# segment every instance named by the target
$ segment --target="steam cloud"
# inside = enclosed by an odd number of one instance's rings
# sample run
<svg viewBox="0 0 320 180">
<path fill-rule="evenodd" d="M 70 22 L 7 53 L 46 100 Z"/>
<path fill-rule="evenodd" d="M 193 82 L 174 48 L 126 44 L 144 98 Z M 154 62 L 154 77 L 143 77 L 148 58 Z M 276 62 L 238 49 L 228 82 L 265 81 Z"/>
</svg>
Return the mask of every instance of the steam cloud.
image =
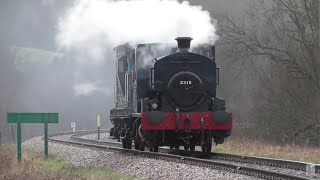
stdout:
<svg viewBox="0 0 320 180">
<path fill-rule="evenodd" d="M 110 95 L 113 93 L 107 90 L 109 89 L 105 88 L 102 88 L 97 85 L 97 83 L 80 83 L 82 84 L 78 84 L 74 86 L 75 95 L 80 96 L 80 95 L 85 96 L 89 96 L 95 93 L 95 92 L 99 92 L 104 93 L 108 95 Z"/>
<path fill-rule="evenodd" d="M 123 0 L 119 1 L 105 0 L 76 0 L 73 7 L 61 18 L 58 27 L 58 33 L 56 39 L 60 48 L 69 49 L 75 48 L 90 47 L 95 55 L 99 49 L 104 48 L 106 44 L 114 46 L 127 42 L 137 43 L 156 42 L 161 42 L 165 43 L 172 42 L 175 37 L 182 36 L 190 36 L 194 38 L 193 44 L 202 43 L 213 43 L 217 38 L 215 24 L 215 20 L 211 19 L 210 15 L 208 11 L 203 10 L 201 6 L 192 6 L 186 1 L 181 3 L 175 0 L 137 0 L 127 1 Z"/>
<path fill-rule="evenodd" d="M 194 40 L 191 45 L 206 43 L 213 44 L 217 38 L 215 24 L 215 20 L 211 18 L 208 11 L 203 10 L 201 6 L 192 6 L 186 1 L 181 3 L 176 0 L 133 0 L 129 1 L 123 0 L 116 1 L 112 0 L 75 0 L 73 5 L 59 20 L 57 28 L 56 42 L 60 50 L 75 53 L 81 60 L 86 59 L 84 64 L 84 61 L 79 62 L 81 67 L 86 66 L 90 63 L 98 63 L 106 59 L 106 56 L 110 57 L 112 56 L 106 53 L 106 49 L 115 47 L 120 44 L 128 42 L 132 44 L 156 42 L 159 43 L 174 43 L 175 38 L 181 36 L 191 36 Z M 92 85 L 78 85 L 74 87 L 75 95 L 87 95 L 95 92 L 97 87 Z"/>
</svg>

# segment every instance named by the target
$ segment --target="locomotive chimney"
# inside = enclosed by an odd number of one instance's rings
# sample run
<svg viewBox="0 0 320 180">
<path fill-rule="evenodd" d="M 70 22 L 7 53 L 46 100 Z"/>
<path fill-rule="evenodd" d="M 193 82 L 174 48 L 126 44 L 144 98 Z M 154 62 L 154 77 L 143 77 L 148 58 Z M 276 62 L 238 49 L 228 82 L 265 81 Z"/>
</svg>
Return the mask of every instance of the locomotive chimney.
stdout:
<svg viewBox="0 0 320 180">
<path fill-rule="evenodd" d="M 177 52 L 191 52 L 190 48 L 190 44 L 192 39 L 191 37 L 178 37 L 174 40 L 176 40 L 178 44 L 178 47 Z"/>
</svg>

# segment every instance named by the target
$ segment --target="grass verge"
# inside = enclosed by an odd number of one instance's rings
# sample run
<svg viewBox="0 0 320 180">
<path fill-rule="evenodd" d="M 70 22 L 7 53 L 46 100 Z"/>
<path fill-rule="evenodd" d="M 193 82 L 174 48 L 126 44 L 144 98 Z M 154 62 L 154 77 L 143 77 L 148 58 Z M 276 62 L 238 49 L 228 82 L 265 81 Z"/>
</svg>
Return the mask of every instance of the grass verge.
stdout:
<svg viewBox="0 0 320 180">
<path fill-rule="evenodd" d="M 241 155 L 256 156 L 272 158 L 300 161 L 313 163 L 320 164 L 320 148 L 303 146 L 285 144 L 281 145 L 266 143 L 262 141 L 243 139 L 234 138 L 227 140 L 224 144 L 216 146 L 213 149 L 214 152 L 223 153 L 236 154 Z"/>
<path fill-rule="evenodd" d="M 44 160 L 44 155 L 39 153 L 28 150 L 23 149 L 23 159 L 22 163 L 17 163 L 16 148 L 15 146 L 0 146 L 0 179 L 31 179 L 35 180 L 52 179 L 59 179 L 61 180 L 68 179 L 94 180 L 98 179 L 109 180 L 130 180 L 135 178 L 117 172 L 112 170 L 105 169 L 93 167 L 89 167 L 75 168 L 69 167 L 68 162 L 55 156 L 49 156 L 48 160 Z"/>
</svg>

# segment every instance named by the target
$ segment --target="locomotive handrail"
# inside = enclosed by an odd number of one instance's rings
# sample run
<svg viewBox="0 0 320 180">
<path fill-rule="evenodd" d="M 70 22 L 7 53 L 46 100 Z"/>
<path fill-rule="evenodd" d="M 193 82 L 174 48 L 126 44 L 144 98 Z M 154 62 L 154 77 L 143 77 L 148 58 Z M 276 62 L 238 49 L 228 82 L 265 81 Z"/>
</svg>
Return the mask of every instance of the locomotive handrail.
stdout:
<svg viewBox="0 0 320 180">
<path fill-rule="evenodd" d="M 152 68 L 154 67 L 150 68 L 150 85 L 153 86 L 154 84 L 154 68 Z"/>
<path fill-rule="evenodd" d="M 129 80 L 128 79 L 128 73 L 125 73 L 125 98 L 128 103 L 129 98 L 128 97 L 129 92 L 128 91 L 128 86 L 129 88 L 128 84 Z"/>
<path fill-rule="evenodd" d="M 217 77 L 215 78 L 217 78 L 216 83 L 216 85 L 220 85 L 220 69 L 218 66 L 216 69 L 216 73 Z"/>
</svg>

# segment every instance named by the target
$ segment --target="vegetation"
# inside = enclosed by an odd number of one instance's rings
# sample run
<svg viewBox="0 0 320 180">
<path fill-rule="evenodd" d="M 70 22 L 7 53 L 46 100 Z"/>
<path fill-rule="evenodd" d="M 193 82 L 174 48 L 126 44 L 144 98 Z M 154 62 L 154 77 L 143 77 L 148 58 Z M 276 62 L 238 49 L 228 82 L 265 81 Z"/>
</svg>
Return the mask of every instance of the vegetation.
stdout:
<svg viewBox="0 0 320 180">
<path fill-rule="evenodd" d="M 319 38 L 320 34 L 319 27 L 319 0 L 255 0 L 250 2 L 248 10 L 242 19 L 224 16 L 219 22 L 221 38 L 219 45 L 225 50 L 224 54 L 230 63 L 224 63 L 226 75 L 231 71 L 232 77 L 227 77 L 221 82 L 228 82 L 223 88 L 224 96 L 229 97 L 228 103 L 235 117 L 235 124 L 249 124 L 252 128 L 242 129 L 235 127 L 240 132 L 250 138 L 258 138 L 282 144 L 297 144 L 315 146 L 320 146 L 320 138 L 319 134 L 320 128 L 320 55 Z"/>
<path fill-rule="evenodd" d="M 16 151 L 15 147 L 6 147 L 2 146 L 0 149 L 0 179 L 32 179 L 36 180 L 51 179 L 82 179 L 82 180 L 86 179 L 91 180 L 91 179 L 118 180 L 116 179 L 127 180 L 134 179 L 133 177 L 127 176 L 117 172 L 111 170 L 92 167 L 74 168 L 69 166 L 67 161 L 58 158 L 54 156 L 49 156 L 48 160 L 43 160 L 43 154 L 37 153 L 31 151 L 25 150 L 23 152 L 23 161 L 20 165 L 16 161 Z"/>
<path fill-rule="evenodd" d="M 235 154 L 240 155 L 255 156 L 271 158 L 291 160 L 320 164 L 320 148 L 314 148 L 305 146 L 288 144 L 282 145 L 268 143 L 261 141 L 257 140 L 253 140 L 234 138 L 227 141 L 223 145 L 219 145 L 214 147 L 213 146 L 214 152 L 221 153 Z"/>
</svg>

